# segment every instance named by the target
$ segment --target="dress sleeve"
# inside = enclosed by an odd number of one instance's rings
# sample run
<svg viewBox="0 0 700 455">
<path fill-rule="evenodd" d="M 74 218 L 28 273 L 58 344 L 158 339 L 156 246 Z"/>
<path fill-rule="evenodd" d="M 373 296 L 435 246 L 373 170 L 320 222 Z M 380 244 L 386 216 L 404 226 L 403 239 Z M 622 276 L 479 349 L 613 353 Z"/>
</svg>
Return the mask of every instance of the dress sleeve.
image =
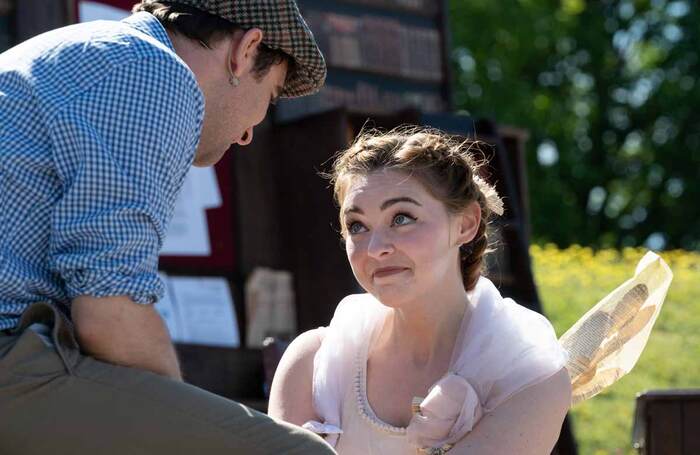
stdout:
<svg viewBox="0 0 700 455">
<path fill-rule="evenodd" d="M 530 386 L 547 379 L 563 368 L 566 364 L 567 354 L 558 341 L 551 323 L 543 316 L 518 304 L 510 298 L 503 298 L 491 281 L 482 277 L 478 283 L 473 297 L 476 307 L 468 329 L 464 334 L 461 350 L 452 366 L 454 372 L 468 380 L 474 387 L 479 397 L 485 414 L 489 412 L 513 395 Z"/>
<path fill-rule="evenodd" d="M 49 252 L 51 270 L 63 279 L 68 299 L 84 294 L 98 297 L 126 295 L 139 303 L 153 303 L 163 295 L 162 284 L 157 274 L 158 254 L 171 217 L 174 203 L 193 158 L 199 136 L 203 114 L 203 100 L 193 76 L 183 64 L 173 59 L 151 57 L 135 60 L 115 68 L 105 69 L 105 75 L 75 99 L 69 101 L 49 123 L 55 169 L 61 185 L 61 195 L 54 205 Z"/>
<path fill-rule="evenodd" d="M 519 305 L 510 299 L 504 299 L 489 280 L 481 277 L 471 298 L 475 306 L 468 328 L 459 334 L 454 359 L 449 372 L 436 383 L 420 404 L 420 413 L 415 415 L 407 429 L 407 437 L 415 446 L 439 448 L 455 444 L 473 429 L 482 417 L 519 392 L 552 376 L 564 367 L 567 359 L 566 353 L 557 341 L 554 330 L 548 320 L 541 315 Z"/>
<path fill-rule="evenodd" d="M 326 329 L 323 341 L 314 358 L 312 392 L 314 408 L 321 422 L 306 422 L 303 428 L 326 435 L 326 439 L 331 445 L 335 446 L 342 431 L 342 406 L 345 393 L 354 376 L 356 356 L 361 346 L 373 337 L 379 324 L 386 315 L 386 309 L 369 294 L 359 294 L 345 297 L 338 305 L 330 324 Z"/>
<path fill-rule="evenodd" d="M 566 352 L 558 342 L 553 326 L 544 316 L 519 305 L 510 299 L 504 299 L 504 305 L 511 307 L 506 310 L 512 320 L 508 334 L 499 341 L 520 347 L 513 350 L 510 358 L 509 365 L 501 364 L 501 371 L 494 371 L 493 382 L 487 382 L 487 386 L 492 386 L 484 407 L 485 412 L 489 412 L 517 393 L 529 387 L 548 379 L 565 367 L 568 356 Z"/>
</svg>

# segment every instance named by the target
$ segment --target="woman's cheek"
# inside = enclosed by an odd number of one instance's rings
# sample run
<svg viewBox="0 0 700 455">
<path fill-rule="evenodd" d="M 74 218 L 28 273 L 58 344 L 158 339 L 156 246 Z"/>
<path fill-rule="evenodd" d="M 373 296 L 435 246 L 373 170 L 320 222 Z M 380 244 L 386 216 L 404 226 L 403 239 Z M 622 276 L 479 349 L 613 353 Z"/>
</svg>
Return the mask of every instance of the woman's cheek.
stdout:
<svg viewBox="0 0 700 455">
<path fill-rule="evenodd" d="M 366 246 L 361 242 L 356 242 L 346 241 L 346 250 L 349 262 L 353 273 L 356 279 L 365 290 L 369 292 L 369 288 L 371 285 L 371 277 L 367 274 L 366 267 Z"/>
<path fill-rule="evenodd" d="M 347 257 L 351 264 L 356 260 L 356 255 L 357 249 L 355 244 L 352 240 L 348 239 L 346 239 L 345 244 Z"/>
<path fill-rule="evenodd" d="M 361 259 L 360 256 L 359 251 L 356 244 L 350 240 L 346 240 L 346 253 L 350 264 L 356 275 L 357 271 L 361 269 L 360 263 Z"/>
</svg>

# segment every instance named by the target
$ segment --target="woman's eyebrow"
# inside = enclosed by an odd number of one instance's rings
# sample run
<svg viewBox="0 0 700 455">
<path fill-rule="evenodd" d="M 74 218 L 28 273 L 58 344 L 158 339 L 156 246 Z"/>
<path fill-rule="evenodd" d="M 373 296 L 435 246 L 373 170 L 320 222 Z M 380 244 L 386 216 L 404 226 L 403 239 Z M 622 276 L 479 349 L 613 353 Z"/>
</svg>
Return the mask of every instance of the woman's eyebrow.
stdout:
<svg viewBox="0 0 700 455">
<path fill-rule="evenodd" d="M 422 207 L 422 205 L 418 202 L 412 198 L 408 197 L 399 197 L 395 198 L 392 198 L 387 200 L 383 202 L 380 208 L 382 211 L 393 205 L 398 203 L 403 202 L 411 203 L 420 207 Z"/>
<path fill-rule="evenodd" d="M 353 206 L 351 206 L 347 208 L 342 212 L 345 214 L 351 213 L 355 213 L 364 214 L 364 213 L 359 207 Z"/>
<path fill-rule="evenodd" d="M 398 197 L 389 199 L 383 202 L 380 208 L 383 211 L 393 205 L 398 203 L 403 202 L 411 203 L 417 206 L 422 207 L 422 205 L 414 199 L 409 197 Z M 364 214 L 363 210 L 355 206 L 351 206 L 342 211 L 344 214 L 353 213 Z"/>
</svg>

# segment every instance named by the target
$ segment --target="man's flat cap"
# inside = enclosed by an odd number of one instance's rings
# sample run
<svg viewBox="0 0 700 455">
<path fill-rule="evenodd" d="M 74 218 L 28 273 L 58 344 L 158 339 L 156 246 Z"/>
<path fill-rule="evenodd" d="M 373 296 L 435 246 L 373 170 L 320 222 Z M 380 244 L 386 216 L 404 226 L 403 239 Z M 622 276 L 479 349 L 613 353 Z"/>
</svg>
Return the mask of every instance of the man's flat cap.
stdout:
<svg viewBox="0 0 700 455">
<path fill-rule="evenodd" d="M 167 0 L 173 3 L 184 4 L 220 17 L 244 29 L 257 28 L 263 30 L 263 43 L 271 48 L 281 50 L 293 58 L 296 64 L 296 71 L 292 76 L 288 77 L 281 95 L 288 98 L 299 97 L 317 92 L 323 85 L 326 75 L 326 64 L 311 31 L 301 15 L 295 0 Z M 143 3 L 149 3 L 156 0 L 144 0 Z"/>
</svg>

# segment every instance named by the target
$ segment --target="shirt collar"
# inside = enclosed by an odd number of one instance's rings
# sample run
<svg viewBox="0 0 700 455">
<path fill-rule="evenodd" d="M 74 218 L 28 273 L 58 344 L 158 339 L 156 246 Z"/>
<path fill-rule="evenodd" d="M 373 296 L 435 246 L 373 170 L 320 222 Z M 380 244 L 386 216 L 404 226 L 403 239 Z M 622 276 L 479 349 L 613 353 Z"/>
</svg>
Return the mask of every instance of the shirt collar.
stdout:
<svg viewBox="0 0 700 455">
<path fill-rule="evenodd" d="M 142 11 L 131 15 L 122 21 L 126 23 L 138 30 L 154 38 L 160 42 L 173 52 L 176 52 L 166 31 L 160 22 L 154 16 L 147 12 Z"/>
</svg>

